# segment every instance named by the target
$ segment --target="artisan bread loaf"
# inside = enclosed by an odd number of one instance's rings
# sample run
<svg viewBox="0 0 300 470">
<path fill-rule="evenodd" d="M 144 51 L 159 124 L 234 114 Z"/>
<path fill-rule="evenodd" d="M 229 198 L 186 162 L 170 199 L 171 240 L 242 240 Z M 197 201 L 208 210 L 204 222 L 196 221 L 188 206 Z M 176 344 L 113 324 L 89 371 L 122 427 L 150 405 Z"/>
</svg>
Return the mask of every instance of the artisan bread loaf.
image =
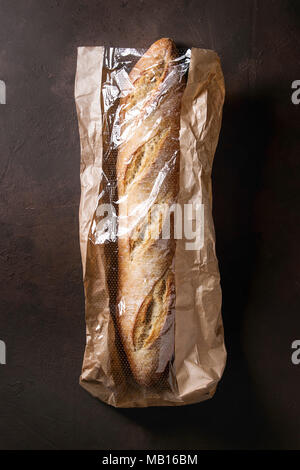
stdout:
<svg viewBox="0 0 300 470">
<path fill-rule="evenodd" d="M 121 143 L 118 154 L 117 167 L 119 222 L 118 253 L 118 289 L 117 322 L 122 343 L 135 380 L 141 385 L 150 386 L 159 380 L 167 369 L 174 353 L 174 318 L 175 296 L 174 265 L 175 244 L 172 217 L 169 210 L 176 201 L 179 183 L 179 143 L 180 105 L 184 85 L 176 59 L 177 53 L 173 41 L 163 38 L 154 43 L 134 67 L 129 76 L 132 87 L 129 94 L 120 100 L 119 117 Z M 170 238 L 162 239 L 162 229 L 171 218 Z"/>
</svg>

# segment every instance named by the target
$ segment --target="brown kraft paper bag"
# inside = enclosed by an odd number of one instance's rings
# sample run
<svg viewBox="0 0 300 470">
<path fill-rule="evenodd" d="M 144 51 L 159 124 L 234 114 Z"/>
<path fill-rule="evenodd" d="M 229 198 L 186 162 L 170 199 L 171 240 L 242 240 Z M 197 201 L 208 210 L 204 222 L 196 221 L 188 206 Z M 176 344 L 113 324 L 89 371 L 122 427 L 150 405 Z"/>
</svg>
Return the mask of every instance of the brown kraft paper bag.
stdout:
<svg viewBox="0 0 300 470">
<path fill-rule="evenodd" d="M 221 311 L 221 294 L 212 211 L 211 171 L 220 129 L 225 90 L 219 58 L 213 51 L 194 48 L 176 52 L 171 40 L 161 39 L 147 50 L 106 47 L 78 47 L 75 95 L 81 146 L 81 197 L 79 214 L 81 251 L 85 294 L 86 344 L 80 384 L 95 397 L 116 407 L 174 406 L 195 403 L 212 397 L 224 370 L 226 359 Z M 163 227 L 154 238 L 152 227 Z M 124 155 L 128 155 L 125 166 L 126 173 L 122 174 Z M 131 279 L 132 285 L 126 292 L 126 280 Z M 131 250 L 129 255 L 124 247 L 128 241 Z M 168 230 L 164 240 L 164 228 L 169 221 Z M 157 204 L 165 197 L 164 204 Z M 128 173 L 133 164 L 132 174 Z"/>
</svg>

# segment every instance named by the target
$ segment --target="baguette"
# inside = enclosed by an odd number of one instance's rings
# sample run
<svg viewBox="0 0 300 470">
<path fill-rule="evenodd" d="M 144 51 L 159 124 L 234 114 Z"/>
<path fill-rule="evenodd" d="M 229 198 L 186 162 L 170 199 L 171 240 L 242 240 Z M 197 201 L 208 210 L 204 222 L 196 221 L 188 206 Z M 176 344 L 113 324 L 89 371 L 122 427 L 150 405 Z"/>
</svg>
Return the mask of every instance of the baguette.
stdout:
<svg viewBox="0 0 300 470">
<path fill-rule="evenodd" d="M 174 318 L 175 296 L 174 264 L 175 242 L 172 227 L 169 239 L 161 239 L 162 228 L 169 217 L 169 208 L 176 202 L 179 184 L 179 145 L 180 105 L 184 85 L 176 59 L 177 53 L 174 43 L 169 39 L 163 38 L 154 43 L 141 58 L 132 70 L 129 77 L 133 87 L 130 94 L 120 100 L 119 117 L 121 143 L 118 154 L 117 168 L 119 218 L 118 257 L 119 273 L 117 311 L 117 323 L 124 350 L 136 382 L 146 387 L 154 384 L 163 376 L 172 358 L 174 350 Z"/>
</svg>

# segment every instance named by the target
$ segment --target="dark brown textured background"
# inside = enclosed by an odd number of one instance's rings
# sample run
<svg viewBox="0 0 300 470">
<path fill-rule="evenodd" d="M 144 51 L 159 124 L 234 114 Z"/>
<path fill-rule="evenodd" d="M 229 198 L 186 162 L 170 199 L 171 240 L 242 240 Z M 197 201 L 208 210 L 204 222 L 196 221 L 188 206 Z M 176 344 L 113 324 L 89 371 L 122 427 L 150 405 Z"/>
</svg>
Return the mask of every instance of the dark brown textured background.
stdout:
<svg viewBox="0 0 300 470">
<path fill-rule="evenodd" d="M 0 105 L 0 173 L 1 283 L 0 338 L 7 344 L 7 366 L 0 365 L 0 449 L 147 449 L 300 448 L 300 367 L 291 363 L 291 342 L 300 338 L 299 212 L 300 208 L 299 129 L 300 106 L 291 103 L 291 82 L 300 78 L 300 2 L 296 0 L 160 1 L 0 0 L 0 78 L 7 83 L 7 105 Z M 78 236 L 79 172 L 79 141 L 73 94 L 77 45 L 110 45 L 145 47 L 161 36 L 171 37 L 180 45 L 215 49 L 221 57 L 227 90 L 222 129 L 213 172 L 215 222 L 223 292 L 223 315 L 229 357 L 224 377 L 214 398 L 206 403 L 182 408 L 116 410 L 92 398 L 78 384 L 85 341 L 84 304 Z"/>
</svg>

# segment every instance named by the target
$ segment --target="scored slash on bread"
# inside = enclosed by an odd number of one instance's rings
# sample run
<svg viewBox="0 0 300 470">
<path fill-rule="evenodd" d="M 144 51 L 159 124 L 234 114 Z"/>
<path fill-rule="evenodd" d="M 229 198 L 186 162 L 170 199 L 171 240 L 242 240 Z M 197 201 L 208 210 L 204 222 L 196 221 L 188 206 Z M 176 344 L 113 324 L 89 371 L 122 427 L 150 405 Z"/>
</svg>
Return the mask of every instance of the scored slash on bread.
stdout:
<svg viewBox="0 0 300 470">
<path fill-rule="evenodd" d="M 176 202 L 179 182 L 179 143 L 180 105 L 184 84 L 176 61 L 177 53 L 174 43 L 169 39 L 164 38 L 155 42 L 141 58 L 132 70 L 129 76 L 133 89 L 130 94 L 120 100 L 120 117 L 121 143 L 118 154 L 117 167 L 119 210 L 119 229 L 118 250 L 119 274 L 117 322 L 125 353 L 136 381 L 141 385 L 149 386 L 155 383 L 163 376 L 173 355 L 174 347 L 174 318 L 175 296 L 174 264 L 175 242 L 172 230 L 170 240 L 152 236 L 153 232 L 160 234 L 169 208 Z M 155 204 L 159 204 L 157 215 L 152 209 Z M 160 205 L 165 208 L 161 212 Z"/>
</svg>

